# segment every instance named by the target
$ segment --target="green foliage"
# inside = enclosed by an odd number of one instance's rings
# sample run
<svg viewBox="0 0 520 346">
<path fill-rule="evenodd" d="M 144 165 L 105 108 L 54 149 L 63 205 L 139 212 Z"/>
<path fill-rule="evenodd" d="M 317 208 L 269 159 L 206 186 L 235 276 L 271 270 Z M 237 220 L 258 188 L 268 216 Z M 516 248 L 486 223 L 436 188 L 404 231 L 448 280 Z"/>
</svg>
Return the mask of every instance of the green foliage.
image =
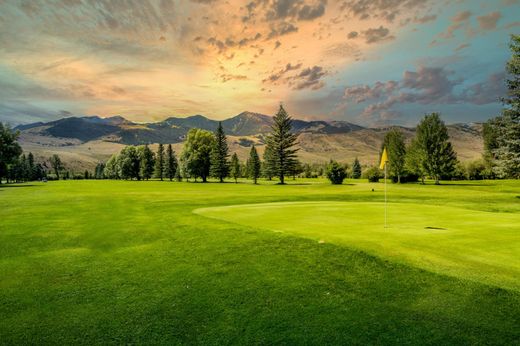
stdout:
<svg viewBox="0 0 520 346">
<path fill-rule="evenodd" d="M 120 162 L 117 154 L 113 154 L 107 162 L 104 169 L 104 176 L 110 179 L 121 179 L 121 171 Z"/>
<path fill-rule="evenodd" d="M 382 148 L 386 147 L 388 156 L 388 161 L 387 173 L 390 178 L 395 178 L 399 184 L 401 181 L 401 177 L 404 173 L 405 159 L 406 153 L 405 138 L 401 131 L 397 128 L 393 128 L 388 132 L 386 133 L 384 138 Z"/>
<path fill-rule="evenodd" d="M 331 160 L 329 164 L 327 166 L 326 173 L 327 177 L 333 185 L 334 184 L 342 184 L 347 175 L 347 173 L 345 167 L 341 165 L 337 162 L 333 160 Z"/>
<path fill-rule="evenodd" d="M 266 156 L 264 156 L 264 161 L 267 167 L 267 171 L 278 176 L 281 184 L 284 184 L 286 175 L 288 175 L 297 163 L 297 154 L 298 149 L 294 149 L 295 144 L 296 146 L 297 135 L 291 132 L 292 128 L 292 120 L 291 118 L 284 109 L 282 105 L 280 105 L 280 109 L 273 119 L 272 131 L 266 140 Z"/>
<path fill-rule="evenodd" d="M 215 144 L 215 139 L 212 133 L 205 130 L 193 128 L 188 133 L 181 157 L 186 172 L 185 177 L 193 177 L 195 178 L 200 177 L 204 183 L 206 182 L 210 172 L 211 160 L 211 153 Z"/>
<path fill-rule="evenodd" d="M 438 185 L 441 178 L 448 177 L 452 175 L 457 163 L 456 155 L 450 142 L 447 128 L 441 119 L 438 113 L 433 113 L 424 117 L 418 125 L 416 131 L 416 136 L 412 143 L 412 152 L 413 160 L 417 160 L 417 162 L 422 168 Z"/>
<path fill-rule="evenodd" d="M 236 153 L 235 152 L 232 156 L 231 161 L 231 168 L 230 166 L 231 172 L 231 176 L 235 181 L 236 184 L 237 182 L 238 177 L 239 178 L 241 174 L 241 170 L 240 163 L 238 157 Z"/>
<path fill-rule="evenodd" d="M 273 163 L 275 159 L 271 147 L 267 146 L 265 148 L 262 165 L 262 171 L 263 176 L 269 180 L 273 180 L 272 179 L 276 174 L 276 168 L 274 164 Z"/>
<path fill-rule="evenodd" d="M 228 157 L 229 157 L 227 141 L 221 122 L 220 121 L 218 127 L 215 133 L 215 143 L 211 153 L 211 175 L 216 178 L 222 183 L 229 174 L 229 166 Z"/>
<path fill-rule="evenodd" d="M 166 152 L 166 158 L 165 175 L 171 182 L 176 175 L 178 168 L 178 164 L 177 159 L 170 143 L 168 146 Z"/>
<path fill-rule="evenodd" d="M 60 179 L 60 172 L 64 169 L 64 165 L 62 163 L 61 159 L 58 154 L 54 154 L 49 158 L 49 162 L 58 180 Z"/>
<path fill-rule="evenodd" d="M 253 179 L 255 185 L 256 183 L 257 185 L 257 181 L 260 176 L 261 170 L 261 162 L 259 156 L 255 147 L 254 144 L 251 147 L 249 158 L 247 162 L 247 176 L 252 179 Z"/>
<path fill-rule="evenodd" d="M 485 161 L 483 160 L 476 160 L 467 163 L 465 169 L 465 178 L 471 180 L 480 180 L 488 178 L 489 171 Z"/>
<path fill-rule="evenodd" d="M 156 156 L 154 174 L 154 178 L 158 178 L 162 181 L 164 176 L 165 162 L 164 151 L 164 147 L 162 143 L 160 143 L 158 147 L 158 150 Z"/>
<path fill-rule="evenodd" d="M 139 147 L 140 170 L 140 174 L 143 179 L 147 180 L 151 178 L 154 172 L 154 168 L 155 162 L 154 154 L 147 144 L 143 146 Z"/>
<path fill-rule="evenodd" d="M 369 182 L 378 182 L 380 179 L 384 178 L 384 175 L 382 171 L 377 166 L 373 166 L 371 167 L 370 167 L 364 171 L 363 175 L 366 180 L 367 178 Z"/>
<path fill-rule="evenodd" d="M 105 163 L 104 163 L 100 162 L 102 163 L 98 163 L 95 168 L 94 178 L 97 179 L 104 179 L 106 178 L 105 173 Z"/>
<path fill-rule="evenodd" d="M 520 35 L 512 35 L 510 46 L 512 57 L 508 62 L 506 68 L 509 78 L 506 82 L 508 90 L 507 96 L 503 98 L 504 106 L 502 111 L 502 115 L 493 119 L 486 124 L 490 128 L 485 132 L 484 141 L 486 151 L 494 160 L 493 170 L 500 178 L 520 178 Z"/>
<path fill-rule="evenodd" d="M 357 157 L 356 157 L 353 163 L 352 168 L 352 177 L 353 179 L 357 179 L 361 178 L 362 174 L 362 168 L 360 163 Z"/>
<path fill-rule="evenodd" d="M 19 131 L 12 131 L 10 127 L 0 122 L 0 183 L 2 182 L 2 178 L 7 176 L 9 165 L 16 161 L 23 151 L 17 141 L 19 136 Z"/>
<path fill-rule="evenodd" d="M 134 179 L 141 180 L 140 172 L 141 164 L 140 156 L 138 150 L 135 146 L 128 146 L 123 148 L 117 158 L 119 162 L 120 173 L 122 179 Z"/>
</svg>

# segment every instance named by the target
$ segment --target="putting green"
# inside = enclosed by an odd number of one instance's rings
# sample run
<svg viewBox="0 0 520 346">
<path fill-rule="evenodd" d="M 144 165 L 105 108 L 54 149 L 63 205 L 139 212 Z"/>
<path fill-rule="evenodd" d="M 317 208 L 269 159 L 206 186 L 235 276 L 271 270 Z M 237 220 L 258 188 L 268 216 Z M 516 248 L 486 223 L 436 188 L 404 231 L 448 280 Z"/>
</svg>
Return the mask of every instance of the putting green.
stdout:
<svg viewBox="0 0 520 346">
<path fill-rule="evenodd" d="M 506 288 L 520 290 L 520 215 L 511 213 L 495 213 L 460 208 L 410 203 L 388 203 L 388 227 L 384 229 L 384 205 L 380 203 L 348 202 L 323 202 L 294 202 L 236 205 L 198 209 L 193 212 L 204 216 L 251 227 L 276 231 L 356 248 L 378 256 L 443 274 L 447 274 L 464 279 L 469 279 Z"/>
</svg>

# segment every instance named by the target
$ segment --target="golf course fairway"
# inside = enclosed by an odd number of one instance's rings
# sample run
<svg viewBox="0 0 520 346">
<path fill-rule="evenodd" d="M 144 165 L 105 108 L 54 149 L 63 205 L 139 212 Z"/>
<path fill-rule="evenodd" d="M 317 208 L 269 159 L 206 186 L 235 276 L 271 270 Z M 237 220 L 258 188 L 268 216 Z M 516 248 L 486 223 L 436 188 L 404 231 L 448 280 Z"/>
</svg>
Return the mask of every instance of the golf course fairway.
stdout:
<svg viewBox="0 0 520 346">
<path fill-rule="evenodd" d="M 520 223 L 520 214 L 500 214 L 500 222 L 496 222 L 496 213 L 457 208 L 409 203 L 389 203 L 388 208 L 388 225 L 384 227 L 384 203 L 317 201 L 315 202 L 291 202 L 252 204 L 207 208 L 195 210 L 198 214 L 247 226 L 287 233 L 314 239 L 321 242 L 327 242 L 354 247 L 382 257 L 410 264 L 440 273 L 452 275 L 509 288 L 520 288 L 520 239 L 517 228 Z"/>
<path fill-rule="evenodd" d="M 384 228 L 384 185 L 349 179 L 342 185 L 332 185 L 324 179 L 298 179 L 280 187 L 273 181 L 204 184 L 188 182 L 87 180 L 1 185 L 0 194 L 0 345 L 50 344 L 73 345 L 117 344 L 304 345 L 386 344 L 457 345 L 481 344 L 514 345 L 520 340 L 520 277 L 519 273 L 520 181 L 445 182 L 441 185 L 388 184 L 388 228 Z"/>
</svg>

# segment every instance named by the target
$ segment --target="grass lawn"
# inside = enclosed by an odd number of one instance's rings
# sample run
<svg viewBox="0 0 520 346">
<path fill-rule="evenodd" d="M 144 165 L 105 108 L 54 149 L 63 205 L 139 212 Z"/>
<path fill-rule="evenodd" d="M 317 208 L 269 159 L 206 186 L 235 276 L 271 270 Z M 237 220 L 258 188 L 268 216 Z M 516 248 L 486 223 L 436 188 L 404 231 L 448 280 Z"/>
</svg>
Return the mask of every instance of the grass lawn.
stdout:
<svg viewBox="0 0 520 346">
<path fill-rule="evenodd" d="M 388 229 L 383 228 L 383 185 L 350 181 L 335 187 L 322 180 L 299 180 L 287 186 L 240 184 L 103 181 L 67 181 L 0 186 L 0 344 L 120 344 L 124 343 L 211 344 L 520 344 L 520 182 L 506 181 L 448 183 L 441 185 L 389 185 Z"/>
</svg>

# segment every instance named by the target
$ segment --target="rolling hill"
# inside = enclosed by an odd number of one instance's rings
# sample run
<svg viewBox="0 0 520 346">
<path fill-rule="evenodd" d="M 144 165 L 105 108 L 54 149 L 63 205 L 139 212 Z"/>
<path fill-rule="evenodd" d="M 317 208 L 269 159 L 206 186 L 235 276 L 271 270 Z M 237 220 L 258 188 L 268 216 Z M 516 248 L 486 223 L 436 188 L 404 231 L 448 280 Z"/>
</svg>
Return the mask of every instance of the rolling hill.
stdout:
<svg viewBox="0 0 520 346">
<path fill-rule="evenodd" d="M 171 117 L 159 122 L 149 123 L 134 123 L 120 116 L 102 118 L 97 116 L 81 117 L 69 117 L 46 123 L 40 122 L 16 127 L 20 132 L 20 142 L 25 152 L 33 152 L 38 160 L 44 160 L 54 153 L 59 154 L 70 168 L 79 170 L 92 169 L 98 162 L 107 160 L 110 155 L 119 151 L 126 145 L 134 145 L 162 143 L 171 143 L 178 154 L 182 149 L 182 144 L 188 131 L 193 127 L 213 131 L 217 128 L 219 122 L 200 115 L 185 117 Z M 293 129 L 298 134 L 299 156 L 303 162 L 325 162 L 331 159 L 348 162 L 358 157 L 363 164 L 372 164 L 377 162 L 380 145 L 385 133 L 391 128 L 369 128 L 343 121 L 307 121 L 294 118 Z M 228 137 L 231 152 L 236 152 L 241 160 L 247 159 L 250 144 L 254 143 L 263 154 L 264 140 L 272 125 L 272 117 L 254 112 L 243 112 L 221 122 Z M 482 139 L 482 125 L 477 123 L 448 125 L 450 138 L 461 161 L 473 160 L 480 157 L 483 148 Z M 414 136 L 414 128 L 400 127 L 408 141 Z"/>
</svg>

